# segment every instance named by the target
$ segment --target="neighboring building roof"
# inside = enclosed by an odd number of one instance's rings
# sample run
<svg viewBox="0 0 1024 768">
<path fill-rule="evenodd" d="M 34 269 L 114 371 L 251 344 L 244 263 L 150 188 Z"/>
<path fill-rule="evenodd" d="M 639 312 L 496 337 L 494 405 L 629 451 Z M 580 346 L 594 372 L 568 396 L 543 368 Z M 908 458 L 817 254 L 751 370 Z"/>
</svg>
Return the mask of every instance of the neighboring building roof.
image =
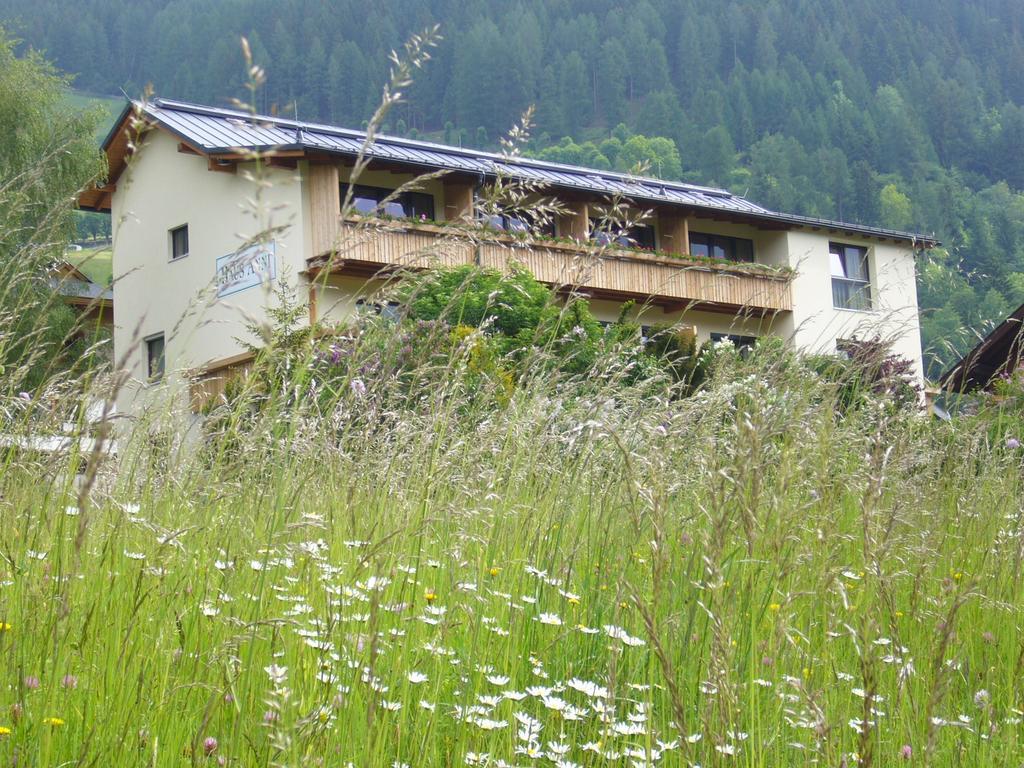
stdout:
<svg viewBox="0 0 1024 768">
<path fill-rule="evenodd" d="M 85 303 L 94 301 L 103 302 L 111 302 L 113 298 L 112 288 L 103 286 L 93 281 L 76 266 L 67 261 L 61 261 L 52 267 L 49 272 L 49 281 L 52 288 L 71 303 Z"/>
<path fill-rule="evenodd" d="M 365 151 L 369 158 L 434 170 L 444 170 L 491 178 L 499 174 L 545 185 L 606 195 L 620 195 L 634 200 L 677 205 L 737 216 L 755 221 L 788 226 L 823 228 L 909 242 L 925 249 L 939 244 L 934 237 L 918 234 L 771 211 L 725 190 L 531 159 L 503 155 L 377 134 Z M 131 112 L 136 109 L 150 122 L 166 129 L 195 150 L 212 157 L 237 154 L 240 149 L 255 151 L 307 151 L 354 157 L 365 146 L 366 132 L 325 125 L 163 99 L 129 103 L 102 145 L 109 155 L 112 178 L 116 178 L 127 152 L 124 131 Z M 97 203 L 86 193 L 82 200 L 82 207 L 97 207 Z"/>
<path fill-rule="evenodd" d="M 996 327 L 957 363 L 941 376 L 940 383 L 943 390 L 954 392 L 967 392 L 979 389 L 987 389 L 995 378 L 1004 373 L 1011 373 L 1020 365 L 1022 354 L 1022 324 L 1024 324 L 1024 304 L 1018 308 Z"/>
</svg>

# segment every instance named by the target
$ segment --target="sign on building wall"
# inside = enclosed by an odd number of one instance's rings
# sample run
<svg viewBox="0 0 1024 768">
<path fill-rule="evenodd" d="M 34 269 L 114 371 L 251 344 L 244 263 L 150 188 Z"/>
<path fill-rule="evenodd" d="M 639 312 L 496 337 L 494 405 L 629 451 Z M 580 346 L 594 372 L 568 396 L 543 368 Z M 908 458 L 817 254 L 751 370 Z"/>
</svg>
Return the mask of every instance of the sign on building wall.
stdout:
<svg viewBox="0 0 1024 768">
<path fill-rule="evenodd" d="M 221 297 L 237 293 L 276 279 L 277 274 L 276 251 L 276 242 L 253 245 L 246 249 L 217 258 L 215 267 L 216 273 L 217 296 Z"/>
</svg>

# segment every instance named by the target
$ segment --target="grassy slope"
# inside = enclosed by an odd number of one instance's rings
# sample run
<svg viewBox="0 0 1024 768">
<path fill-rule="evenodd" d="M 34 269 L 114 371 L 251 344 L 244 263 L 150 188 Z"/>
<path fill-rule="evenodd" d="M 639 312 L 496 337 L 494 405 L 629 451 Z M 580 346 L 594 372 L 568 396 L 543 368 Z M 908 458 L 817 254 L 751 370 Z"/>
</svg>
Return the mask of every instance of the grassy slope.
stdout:
<svg viewBox="0 0 1024 768">
<path fill-rule="evenodd" d="M 115 119 L 124 107 L 125 101 L 123 97 L 107 96 L 89 93 L 70 89 L 66 95 L 66 101 L 74 109 L 90 109 L 98 107 L 102 108 L 106 116 L 100 123 L 97 132 L 97 141 L 103 140 L 110 129 Z"/>
<path fill-rule="evenodd" d="M 67 252 L 66 257 L 67 261 L 76 266 L 94 282 L 104 285 L 109 285 L 112 279 L 112 253 L 109 247 L 97 247 L 99 248 L 84 249 L 78 252 Z"/>
<path fill-rule="evenodd" d="M 233 441 L 222 456 L 191 464 L 153 438 L 146 454 L 125 453 L 117 490 L 86 510 L 40 481 L 40 468 L 22 465 L 0 473 L 0 542 L 9 574 L 1 593 L 4 709 L 10 749 L 33 765 L 75 761 L 178 766 L 195 753 L 199 764 L 392 766 L 533 765 L 537 752 L 589 766 L 678 765 L 853 765 L 906 765 L 905 750 L 936 765 L 1000 765 L 1021 753 L 1018 632 L 1024 596 L 1020 573 L 1020 456 L 988 441 L 984 426 L 893 419 L 878 408 L 837 423 L 828 392 L 810 379 L 737 361 L 736 368 L 702 396 L 674 403 L 623 390 L 540 382 L 482 420 L 469 409 L 457 375 L 434 374 L 399 407 L 396 385 L 373 379 L 365 393 L 343 385 L 335 448 L 323 441 L 327 426 L 299 431 L 300 419 L 271 418 L 274 439 Z"/>
</svg>

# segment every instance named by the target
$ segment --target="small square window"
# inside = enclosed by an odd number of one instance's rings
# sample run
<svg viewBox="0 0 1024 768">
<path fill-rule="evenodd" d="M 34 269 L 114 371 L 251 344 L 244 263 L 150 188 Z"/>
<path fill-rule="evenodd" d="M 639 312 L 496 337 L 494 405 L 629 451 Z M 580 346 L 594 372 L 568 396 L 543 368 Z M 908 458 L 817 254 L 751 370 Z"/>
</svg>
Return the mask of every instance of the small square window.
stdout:
<svg viewBox="0 0 1024 768">
<path fill-rule="evenodd" d="M 147 373 L 148 379 L 152 382 L 160 381 L 163 377 L 165 372 L 165 338 L 162 333 L 145 339 L 147 362 Z"/>
<path fill-rule="evenodd" d="M 189 240 L 188 225 L 184 225 L 170 230 L 171 250 L 171 261 L 188 256 L 189 252 Z"/>
</svg>

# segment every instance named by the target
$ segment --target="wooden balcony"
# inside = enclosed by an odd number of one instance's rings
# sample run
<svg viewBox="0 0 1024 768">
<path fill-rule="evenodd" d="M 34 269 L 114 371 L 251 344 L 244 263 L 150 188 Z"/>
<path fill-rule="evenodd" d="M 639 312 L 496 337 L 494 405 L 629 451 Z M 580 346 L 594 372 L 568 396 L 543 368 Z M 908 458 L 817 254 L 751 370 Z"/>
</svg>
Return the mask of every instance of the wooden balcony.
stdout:
<svg viewBox="0 0 1024 768">
<path fill-rule="evenodd" d="M 507 272 L 516 264 L 528 269 L 538 280 L 561 290 L 572 290 L 594 298 L 620 301 L 632 299 L 663 306 L 667 312 L 688 308 L 734 314 L 740 312 L 763 315 L 792 310 L 790 275 L 762 265 L 700 262 L 686 258 L 609 248 L 599 249 L 561 242 L 536 241 L 528 243 L 507 234 L 484 229 L 407 223 L 398 221 L 354 220 L 340 223 L 335 253 L 320 253 L 307 263 L 312 274 L 328 268 L 334 273 L 371 277 L 406 269 L 475 265 Z"/>
</svg>

